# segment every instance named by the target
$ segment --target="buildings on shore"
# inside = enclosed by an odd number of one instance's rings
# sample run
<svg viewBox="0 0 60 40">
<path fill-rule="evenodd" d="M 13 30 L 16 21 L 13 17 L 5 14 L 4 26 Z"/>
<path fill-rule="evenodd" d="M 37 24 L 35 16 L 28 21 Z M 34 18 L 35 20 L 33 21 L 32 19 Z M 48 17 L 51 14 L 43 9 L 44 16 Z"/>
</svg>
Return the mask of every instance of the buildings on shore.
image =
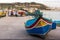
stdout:
<svg viewBox="0 0 60 40">
<path fill-rule="evenodd" d="M 23 3 L 17 2 L 15 3 L 0 3 L 0 9 L 7 9 L 5 8 L 9 9 L 18 8 L 16 9 L 25 8 L 38 8 L 44 10 L 50 10 L 50 8 L 43 4 L 39 3 L 32 2 L 30 3 L 27 2 Z"/>
</svg>

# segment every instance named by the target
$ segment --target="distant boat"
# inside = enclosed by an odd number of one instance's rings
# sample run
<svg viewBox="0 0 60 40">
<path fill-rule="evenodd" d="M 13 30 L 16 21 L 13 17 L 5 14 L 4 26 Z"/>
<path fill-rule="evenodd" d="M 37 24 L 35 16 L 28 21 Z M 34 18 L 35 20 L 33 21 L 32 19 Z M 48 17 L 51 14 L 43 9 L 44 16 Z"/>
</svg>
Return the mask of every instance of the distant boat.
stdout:
<svg viewBox="0 0 60 40">
<path fill-rule="evenodd" d="M 6 15 L 7 14 L 3 11 L 5 10 L 0 10 L 0 17 L 5 17 Z"/>
<path fill-rule="evenodd" d="M 25 16 L 25 12 L 22 10 L 17 10 L 19 11 L 15 10 L 9 10 L 8 13 L 9 16 Z"/>
</svg>

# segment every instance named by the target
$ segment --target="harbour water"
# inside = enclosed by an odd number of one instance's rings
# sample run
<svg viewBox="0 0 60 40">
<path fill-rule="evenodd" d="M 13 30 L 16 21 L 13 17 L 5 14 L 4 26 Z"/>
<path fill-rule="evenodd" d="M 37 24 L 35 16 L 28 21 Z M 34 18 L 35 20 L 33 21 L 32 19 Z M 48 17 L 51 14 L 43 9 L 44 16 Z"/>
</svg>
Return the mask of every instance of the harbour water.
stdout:
<svg viewBox="0 0 60 40">
<path fill-rule="evenodd" d="M 43 17 L 45 17 L 53 20 L 54 21 L 60 21 L 60 11 L 40 11 L 43 12 Z"/>
</svg>

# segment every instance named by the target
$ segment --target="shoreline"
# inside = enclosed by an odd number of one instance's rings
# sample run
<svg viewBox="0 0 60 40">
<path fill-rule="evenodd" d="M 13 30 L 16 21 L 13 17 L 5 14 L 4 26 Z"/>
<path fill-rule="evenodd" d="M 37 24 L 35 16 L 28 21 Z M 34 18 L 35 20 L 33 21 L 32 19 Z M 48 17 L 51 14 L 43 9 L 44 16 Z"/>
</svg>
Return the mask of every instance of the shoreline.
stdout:
<svg viewBox="0 0 60 40">
<path fill-rule="evenodd" d="M 60 10 L 40 10 L 43 11 L 51 11 L 60 12 Z"/>
</svg>

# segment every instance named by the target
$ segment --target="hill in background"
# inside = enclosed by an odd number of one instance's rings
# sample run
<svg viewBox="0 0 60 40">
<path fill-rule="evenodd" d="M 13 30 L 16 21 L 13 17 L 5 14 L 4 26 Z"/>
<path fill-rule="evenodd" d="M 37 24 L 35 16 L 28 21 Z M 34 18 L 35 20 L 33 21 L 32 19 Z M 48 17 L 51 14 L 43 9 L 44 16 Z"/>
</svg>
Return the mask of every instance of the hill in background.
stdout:
<svg viewBox="0 0 60 40">
<path fill-rule="evenodd" d="M 51 10 L 49 7 L 43 4 L 39 3 L 32 2 L 30 3 L 26 2 L 24 3 L 16 2 L 14 3 L 0 3 L 0 9 L 5 9 L 5 8 L 9 9 L 14 8 L 20 9 L 21 8 L 38 8 L 42 10 Z"/>
</svg>

